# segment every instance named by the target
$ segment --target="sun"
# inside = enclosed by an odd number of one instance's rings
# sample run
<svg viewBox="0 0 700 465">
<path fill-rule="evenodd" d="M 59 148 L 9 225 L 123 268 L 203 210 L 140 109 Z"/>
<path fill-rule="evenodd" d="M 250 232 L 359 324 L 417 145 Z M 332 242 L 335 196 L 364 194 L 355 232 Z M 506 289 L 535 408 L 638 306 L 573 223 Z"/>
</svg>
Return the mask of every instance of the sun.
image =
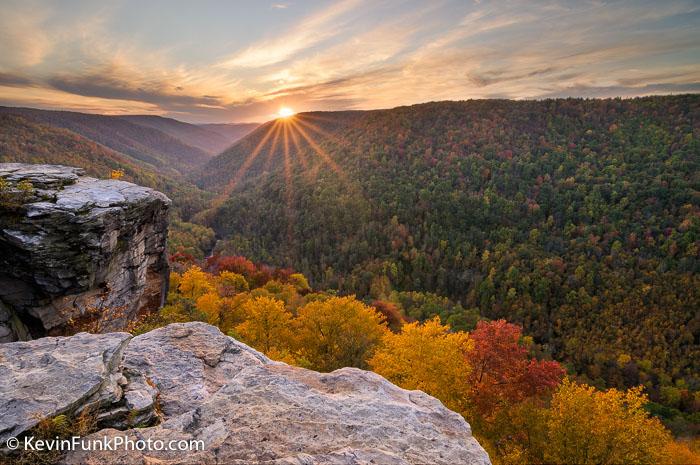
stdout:
<svg viewBox="0 0 700 465">
<path fill-rule="evenodd" d="M 296 113 L 295 112 L 294 110 L 288 107 L 281 107 L 278 112 L 278 116 L 281 118 L 287 118 L 292 116 Z"/>
</svg>

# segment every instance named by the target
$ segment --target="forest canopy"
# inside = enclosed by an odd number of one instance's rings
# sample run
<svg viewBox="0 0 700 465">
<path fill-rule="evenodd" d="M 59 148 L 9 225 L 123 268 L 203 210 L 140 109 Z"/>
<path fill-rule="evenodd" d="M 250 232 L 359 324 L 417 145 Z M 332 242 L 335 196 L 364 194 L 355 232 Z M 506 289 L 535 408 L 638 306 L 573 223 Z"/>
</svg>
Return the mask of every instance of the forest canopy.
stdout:
<svg viewBox="0 0 700 465">
<path fill-rule="evenodd" d="M 425 319 L 439 313 L 443 321 L 466 330 L 475 327 L 476 315 L 519 323 L 540 349 L 598 388 L 645 386 L 655 409 L 680 431 L 698 424 L 700 373 L 700 131 L 700 97 L 691 95 L 633 99 L 439 102 L 379 111 L 298 114 L 287 123 L 270 122 L 207 164 L 198 178 L 200 186 L 227 194 L 225 203 L 199 217 L 223 239 L 216 250 L 302 271 L 314 287 L 333 289 L 365 299 L 410 302 L 410 292 L 426 292 L 434 302 L 446 298 L 450 304 L 413 306 L 414 318 Z"/>
</svg>

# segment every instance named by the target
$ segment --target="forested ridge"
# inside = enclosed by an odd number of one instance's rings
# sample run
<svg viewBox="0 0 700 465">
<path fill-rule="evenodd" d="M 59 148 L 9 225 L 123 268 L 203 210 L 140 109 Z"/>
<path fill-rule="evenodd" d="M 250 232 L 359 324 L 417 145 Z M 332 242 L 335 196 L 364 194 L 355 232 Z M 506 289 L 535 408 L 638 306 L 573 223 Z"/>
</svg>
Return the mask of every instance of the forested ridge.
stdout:
<svg viewBox="0 0 700 465">
<path fill-rule="evenodd" d="M 119 173 L 119 178 L 165 192 L 174 202 L 173 210 L 174 216 L 173 221 L 176 227 L 181 224 L 179 218 L 188 218 L 205 207 L 209 194 L 181 178 L 177 173 L 172 175 L 164 174 L 151 165 L 118 152 L 67 129 L 29 120 L 19 115 L 0 113 L 0 162 L 59 164 L 84 168 L 89 175 L 100 178 L 110 177 L 113 172 Z"/>
<path fill-rule="evenodd" d="M 202 187 L 233 192 L 223 206 L 200 215 L 223 239 L 218 250 L 282 266 L 291 266 L 307 275 L 314 287 L 335 289 L 370 300 L 398 302 L 414 291 L 433 293 L 450 300 L 452 307 L 414 313 L 419 320 L 439 313 L 467 329 L 478 317 L 518 322 L 543 351 L 598 388 L 645 385 L 657 412 L 677 422 L 680 430 L 697 428 L 700 379 L 700 276 L 700 157 L 699 96 L 686 95 L 632 99 L 515 101 L 495 100 L 431 103 L 380 111 L 298 114 L 287 122 L 268 123 L 204 166 L 198 180 Z M 275 125 L 282 128 L 275 144 Z"/>
</svg>

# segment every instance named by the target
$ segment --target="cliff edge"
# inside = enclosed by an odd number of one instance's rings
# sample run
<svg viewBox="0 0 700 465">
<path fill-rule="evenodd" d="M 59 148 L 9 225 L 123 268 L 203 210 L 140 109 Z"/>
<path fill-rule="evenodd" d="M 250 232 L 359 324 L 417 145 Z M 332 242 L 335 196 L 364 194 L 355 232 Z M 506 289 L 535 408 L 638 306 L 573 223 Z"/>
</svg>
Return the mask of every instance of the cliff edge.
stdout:
<svg viewBox="0 0 700 465">
<path fill-rule="evenodd" d="M 0 163 L 0 342 L 34 339 L 42 336 L 65 334 L 68 326 L 86 327 L 92 332 L 121 331 L 140 314 L 158 309 L 164 299 L 168 281 L 168 265 L 166 251 L 169 199 L 158 191 L 117 180 L 103 180 L 85 176 L 82 169 L 56 165 L 40 165 L 13 163 Z"/>
<path fill-rule="evenodd" d="M 347 367 L 330 373 L 320 373 L 276 362 L 205 323 L 176 323 L 133 338 L 125 333 L 87 334 L 0 345 L 0 398 L 9 400 L 0 404 L 0 445 L 10 437 L 25 435 L 42 419 L 62 414 L 72 415 L 89 408 L 101 429 L 88 436 L 87 440 L 122 436 L 132 441 L 202 441 L 200 450 L 182 451 L 154 450 L 72 451 L 60 459 L 63 464 L 141 464 L 145 463 L 212 464 L 450 464 L 490 464 L 488 456 L 472 436 L 469 424 L 458 414 L 445 408 L 438 400 L 422 392 L 401 389 L 375 373 Z M 47 396 L 45 386 L 58 387 Z"/>
</svg>

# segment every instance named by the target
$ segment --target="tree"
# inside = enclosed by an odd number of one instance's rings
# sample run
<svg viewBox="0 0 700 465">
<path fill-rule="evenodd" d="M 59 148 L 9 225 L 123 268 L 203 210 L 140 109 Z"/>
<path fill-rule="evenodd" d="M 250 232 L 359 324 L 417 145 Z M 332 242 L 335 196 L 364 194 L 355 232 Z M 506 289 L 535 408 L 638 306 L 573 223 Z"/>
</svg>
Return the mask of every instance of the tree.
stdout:
<svg viewBox="0 0 700 465">
<path fill-rule="evenodd" d="M 281 350 L 288 348 L 291 332 L 291 324 L 292 316 L 290 312 L 285 309 L 284 302 L 268 297 L 257 297 L 243 303 L 242 308 L 246 318 L 244 322 L 236 326 L 236 333 L 247 343 L 267 354 L 273 349 Z"/>
<path fill-rule="evenodd" d="M 661 463 L 670 459 L 665 456 L 665 445 L 671 441 L 671 436 L 657 418 L 651 417 L 643 407 L 647 400 L 640 387 L 622 391 L 615 389 L 601 392 L 590 386 L 565 380 L 553 396 L 547 422 L 548 436 L 544 451 L 546 460 L 555 463 L 602 464 L 617 464 L 621 463 L 652 464 Z"/>
<path fill-rule="evenodd" d="M 222 306 L 222 300 L 216 293 L 210 292 L 197 298 L 195 306 L 200 311 L 204 313 L 207 317 L 207 323 L 214 325 L 218 325 L 220 320 L 220 313 Z"/>
<path fill-rule="evenodd" d="M 379 300 L 374 300 L 371 305 L 382 314 L 388 326 L 392 331 L 396 332 L 400 331 L 401 326 L 407 321 L 398 305 L 394 302 Z"/>
<path fill-rule="evenodd" d="M 207 293 L 214 291 L 214 287 L 210 281 L 210 275 L 201 270 L 198 266 L 191 266 L 182 276 L 178 290 L 183 296 L 192 300 L 195 300 L 199 297 Z"/>
<path fill-rule="evenodd" d="M 381 345 L 369 361 L 371 369 L 405 389 L 418 389 L 438 398 L 449 408 L 461 412 L 465 410 L 467 385 L 470 368 L 465 356 L 474 347 L 467 334 L 462 332 L 451 333 L 449 326 L 442 325 L 438 316 L 421 324 L 417 322 L 404 324 L 399 334 L 388 332 L 383 336 Z"/>
<path fill-rule="evenodd" d="M 293 285 L 296 288 L 297 292 L 304 294 L 310 292 L 311 288 L 306 278 L 303 274 L 299 273 L 294 273 L 289 276 L 288 280 L 289 284 Z"/>
<path fill-rule="evenodd" d="M 557 362 L 529 359 L 527 346 L 521 340 L 522 331 L 520 327 L 502 320 L 490 322 L 479 321 L 471 336 L 474 343 L 473 349 L 466 356 L 472 367 L 469 381 L 471 393 L 471 402 L 480 418 L 488 421 L 502 408 L 530 397 L 551 393 L 560 382 L 564 374 L 564 370 Z"/>
<path fill-rule="evenodd" d="M 238 273 L 227 271 L 223 271 L 218 275 L 219 293 L 223 296 L 230 297 L 238 293 L 249 291 L 249 285 L 244 276 Z"/>
<path fill-rule="evenodd" d="M 330 371 L 347 366 L 366 368 L 368 359 L 387 330 L 381 316 L 376 310 L 351 297 L 333 297 L 327 300 L 310 302 L 299 309 L 295 324 L 298 350 L 301 357 L 306 361 L 310 368 L 320 371 Z"/>
</svg>

